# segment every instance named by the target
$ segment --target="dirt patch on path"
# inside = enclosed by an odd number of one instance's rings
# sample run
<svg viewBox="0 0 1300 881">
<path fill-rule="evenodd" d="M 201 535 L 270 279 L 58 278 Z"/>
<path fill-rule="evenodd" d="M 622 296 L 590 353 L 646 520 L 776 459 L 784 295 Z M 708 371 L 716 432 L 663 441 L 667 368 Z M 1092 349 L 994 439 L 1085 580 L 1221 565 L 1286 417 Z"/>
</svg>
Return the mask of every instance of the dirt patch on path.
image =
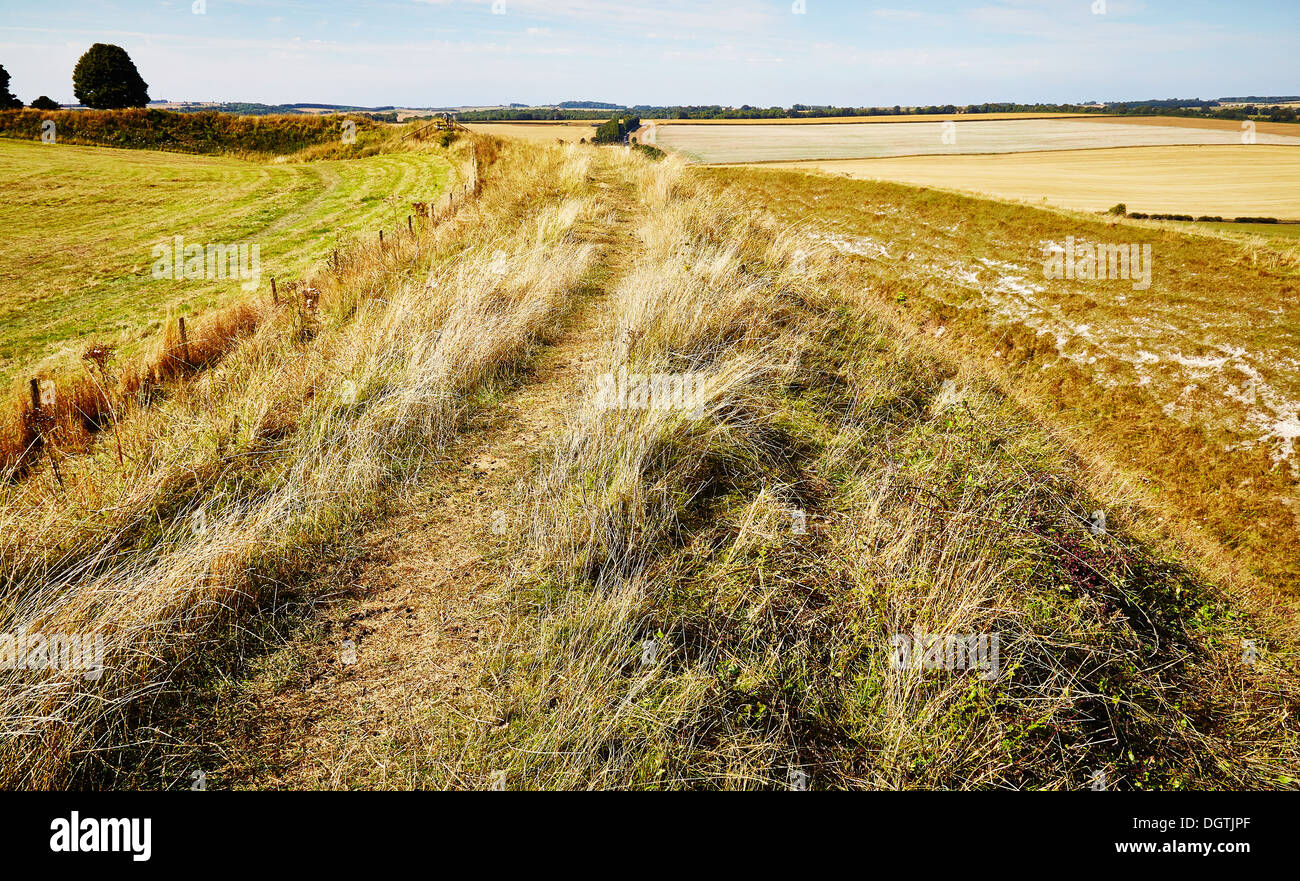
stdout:
<svg viewBox="0 0 1300 881">
<path fill-rule="evenodd" d="M 596 186 L 608 196 L 608 222 L 580 224 L 576 233 L 602 250 L 562 329 L 502 401 L 483 410 L 436 461 L 419 488 L 362 538 L 361 558 L 347 570 L 322 577 L 324 591 L 344 592 L 311 633 L 276 651 L 281 660 L 268 668 L 294 667 L 289 677 L 263 673 L 240 685 L 237 706 L 227 707 L 241 730 L 219 732 L 227 741 L 214 744 L 224 766 L 207 771 L 213 787 L 296 788 L 423 788 L 457 784 L 451 769 L 426 767 L 420 744 L 431 737 L 457 737 L 434 719 L 474 719 L 479 647 L 496 639 L 503 612 L 503 595 L 514 560 L 508 538 L 521 496 L 519 483 L 529 472 L 533 459 L 586 384 L 604 327 L 606 298 L 630 263 L 637 204 L 626 183 L 598 169 Z"/>
</svg>

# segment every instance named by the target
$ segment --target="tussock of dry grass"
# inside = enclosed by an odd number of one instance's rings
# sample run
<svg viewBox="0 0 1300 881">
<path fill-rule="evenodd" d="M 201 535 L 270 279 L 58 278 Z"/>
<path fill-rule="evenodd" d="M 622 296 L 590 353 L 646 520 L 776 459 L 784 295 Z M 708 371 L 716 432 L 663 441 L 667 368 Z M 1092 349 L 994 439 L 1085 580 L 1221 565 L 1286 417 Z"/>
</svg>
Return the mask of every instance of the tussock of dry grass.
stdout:
<svg viewBox="0 0 1300 881">
<path fill-rule="evenodd" d="M 103 676 L 92 682 L 75 671 L 0 671 L 0 783 L 12 787 L 55 787 L 96 780 L 121 747 L 146 745 L 150 735 L 135 728 L 143 705 L 162 690 L 205 635 L 230 622 L 301 562 L 311 548 L 366 512 L 386 483 L 399 478 L 454 432 L 481 392 L 510 372 L 565 311 L 567 294 L 592 258 L 591 246 L 576 243 L 570 233 L 590 204 L 582 199 L 536 199 L 521 205 L 518 194 L 540 181 L 577 193 L 590 157 L 564 148 L 505 152 L 491 168 L 483 195 L 425 234 L 352 255 L 346 270 L 309 280 L 320 293 L 311 306 L 293 305 L 286 320 L 267 321 L 212 369 L 168 388 L 165 400 L 126 415 L 85 454 L 63 460 L 61 489 L 43 474 L 0 488 L 0 633 L 101 633 L 107 646 Z"/>
<path fill-rule="evenodd" d="M 962 374 L 865 302 L 825 253 L 799 254 L 797 237 L 694 185 L 672 163 L 630 169 L 652 214 L 640 231 L 644 254 L 619 287 L 599 371 L 702 372 L 708 377 L 704 412 L 602 409 L 591 398 L 575 403 L 566 433 L 532 479 L 532 524 L 523 544 L 535 563 L 518 585 L 516 614 L 484 677 L 485 725 L 450 723 L 456 755 L 435 754 L 430 764 L 451 769 L 451 785 L 485 785 L 498 770 L 516 788 L 780 788 L 804 772 L 814 788 L 1012 787 L 1082 789 L 1104 773 L 1110 788 L 1287 787 L 1298 765 L 1294 713 L 1299 696 L 1288 643 L 1274 641 L 1197 574 L 1164 560 L 1124 529 L 1135 512 L 1128 498 L 1094 499 L 1071 475 L 1078 465 L 979 377 Z M 890 640 L 899 633 L 999 634 L 1002 666 L 987 680 L 973 671 L 893 669 Z M 1111 510 L 1111 532 L 1091 535 L 1085 519 L 1099 506 Z M 1258 635 L 1261 660 L 1242 663 L 1241 639 Z M 791 528 L 795 511 L 807 516 L 807 533 Z"/>
</svg>

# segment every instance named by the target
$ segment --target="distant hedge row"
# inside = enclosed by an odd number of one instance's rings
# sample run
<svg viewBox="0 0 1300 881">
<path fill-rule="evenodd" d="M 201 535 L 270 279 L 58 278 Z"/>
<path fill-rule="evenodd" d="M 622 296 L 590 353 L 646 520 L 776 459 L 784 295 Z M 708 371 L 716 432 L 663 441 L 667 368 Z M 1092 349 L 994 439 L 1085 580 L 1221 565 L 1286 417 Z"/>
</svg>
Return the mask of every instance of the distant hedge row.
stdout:
<svg viewBox="0 0 1300 881">
<path fill-rule="evenodd" d="M 0 111 L 0 136 L 19 139 L 40 140 L 44 120 L 54 120 L 57 142 L 91 145 L 206 154 L 231 153 L 288 155 L 313 146 L 341 140 L 344 118 L 337 116 L 269 116 L 247 117 L 214 112 L 182 113 L 153 109 L 46 111 L 24 109 Z M 358 138 L 378 126 L 367 118 L 348 116 L 355 124 Z"/>
<path fill-rule="evenodd" d="M 1211 216 L 1207 215 L 1197 216 L 1178 214 L 1152 214 L 1136 212 L 1131 212 L 1126 214 L 1128 218 L 1191 222 L 1225 222 L 1247 224 L 1276 224 L 1280 222 L 1278 218 L 1270 217 L 1239 217 L 1226 219 L 1221 216 Z"/>
</svg>

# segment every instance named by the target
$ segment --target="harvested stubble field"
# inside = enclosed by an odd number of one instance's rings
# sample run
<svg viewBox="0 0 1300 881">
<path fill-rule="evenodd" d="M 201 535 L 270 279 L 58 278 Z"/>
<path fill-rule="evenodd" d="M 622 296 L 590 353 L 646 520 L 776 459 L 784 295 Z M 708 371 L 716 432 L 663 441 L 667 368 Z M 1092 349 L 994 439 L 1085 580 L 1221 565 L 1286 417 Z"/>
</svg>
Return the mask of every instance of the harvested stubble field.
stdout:
<svg viewBox="0 0 1300 881">
<path fill-rule="evenodd" d="M 985 154 L 1185 145 L 1241 145 L 1240 125 L 1235 131 L 1209 127 L 1147 125 L 1116 120 L 1050 119 L 988 120 L 964 118 L 947 129 L 942 122 L 923 124 L 903 122 L 847 124 L 830 127 L 818 125 L 656 125 L 655 145 L 678 152 L 693 161 L 705 164 L 727 164 L 834 159 L 869 159 L 900 156 Z M 1292 135 L 1257 131 L 1257 144 L 1300 146 L 1300 126 L 1290 128 Z"/>
<path fill-rule="evenodd" d="M 307 276 L 319 295 L 310 303 L 250 303 L 266 316 L 224 360 L 105 426 L 94 446 L 0 486 L 0 632 L 104 633 L 105 655 L 98 679 L 54 669 L 0 671 L 0 785 L 184 787 L 202 769 L 209 787 L 787 788 L 797 772 L 814 788 L 1083 788 L 1102 770 L 1113 788 L 1294 788 L 1300 761 L 1295 631 L 1260 598 L 1243 563 L 1271 559 L 1262 547 L 1208 535 L 1191 542 L 1153 487 L 1122 480 L 1121 467 L 1151 467 L 1149 447 L 1118 451 L 1075 434 L 1074 409 L 1096 401 L 1085 379 L 1060 384 L 1060 413 L 1004 386 L 1000 363 L 949 347 L 962 308 L 941 299 L 948 246 L 996 259 L 962 291 L 979 302 L 1012 291 L 1004 238 L 1023 250 L 1057 227 L 1021 227 L 1006 206 L 862 183 L 735 169 L 705 174 L 620 149 L 472 139 L 452 159 L 473 151 L 482 182 L 453 212 L 384 248 L 351 249 L 342 267 Z M 1000 660 L 979 670 L 929 670 L 890 662 L 898 633 L 1000 634 Z M 679 408 L 600 398 L 603 376 L 693 376 L 697 399 Z M 1256 438 L 1254 499 L 1290 477 L 1275 442 Z M 1270 334 L 1289 315 L 1280 286 L 1251 315 Z M 1233 284 L 1283 284 L 1283 268 L 1250 266 L 1241 255 Z M 1253 362 L 1275 398 L 1292 391 L 1268 364 Z M 1166 323 L 1178 318 L 1179 290 L 1162 286 Z M 881 249 L 915 251 L 907 267 L 880 261 Z M 920 317 L 922 303 L 954 330 L 941 336 Z M 1199 242 L 1161 241 L 1188 262 Z M 1158 389 L 1179 363 L 1146 369 Z M 1168 435 L 1180 424 L 1176 414 L 1152 424 Z M 989 312 L 970 309 L 972 339 Z M 1210 298 L 1190 272 L 1194 304 Z"/>
<path fill-rule="evenodd" d="M 771 167 L 822 172 L 864 179 L 885 180 L 1087 211 L 1104 211 L 1121 202 L 1132 212 L 1226 217 L 1267 217 L 1300 221 L 1300 148 L 1239 144 L 1228 146 L 1189 146 L 1126 148 L 996 155 L 924 156 L 877 159 L 774 163 Z M 1283 236 L 1300 228 L 1279 226 L 1258 232 Z"/>
<path fill-rule="evenodd" d="M 194 315 L 247 297 L 240 280 L 153 279 L 154 247 L 182 235 L 186 244 L 258 244 L 261 257 L 260 293 L 268 292 L 272 274 L 281 281 L 298 278 L 349 240 L 404 230 L 412 201 L 435 201 L 447 181 L 451 165 L 435 153 L 399 152 L 352 160 L 272 162 L 0 139 L 0 226 L 6 258 L 0 268 L 0 385 L 6 389 L 36 372 L 45 375 L 75 368 L 90 339 L 119 348 L 124 357 L 138 351 L 159 332 L 169 315 Z"/>
</svg>

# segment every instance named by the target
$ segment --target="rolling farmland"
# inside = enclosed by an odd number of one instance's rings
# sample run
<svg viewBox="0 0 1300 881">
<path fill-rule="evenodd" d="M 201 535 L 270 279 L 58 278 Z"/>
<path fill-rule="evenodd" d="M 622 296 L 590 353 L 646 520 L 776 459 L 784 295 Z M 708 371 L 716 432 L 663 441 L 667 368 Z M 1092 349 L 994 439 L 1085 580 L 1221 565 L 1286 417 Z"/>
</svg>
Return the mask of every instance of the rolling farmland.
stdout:
<svg viewBox="0 0 1300 881">
<path fill-rule="evenodd" d="M 901 122 L 830 125 L 658 125 L 652 142 L 661 148 L 676 151 L 696 163 L 721 164 L 841 159 L 867 159 L 920 155 L 941 156 L 1185 145 L 1242 145 L 1241 131 L 1185 126 L 1165 126 L 1069 119 L 1025 119 L 921 123 Z M 1256 135 L 1258 145 L 1300 146 L 1300 131 L 1290 136 L 1260 130 Z"/>
<path fill-rule="evenodd" d="M 256 297 L 257 328 L 206 362 L 183 356 L 169 376 L 101 394 L 114 407 L 76 435 L 43 428 L 41 404 L 18 401 L 19 427 L 38 425 L 33 455 L 0 491 L 6 538 L 0 553 L 18 600 L 0 610 L 12 627 L 107 633 L 103 677 L 58 691 L 13 669 L 0 714 L 43 735 L 0 738 L 0 767 L 9 786 L 64 787 L 86 779 L 142 787 L 208 768 L 219 787 L 482 787 L 497 774 L 547 789 L 659 787 L 780 785 L 793 750 L 834 788 L 1080 788 L 1098 763 L 1155 788 L 1274 787 L 1296 753 L 1291 732 L 1269 724 L 1292 673 L 1272 667 L 1250 681 L 1219 675 L 1250 630 L 1236 599 L 1218 588 L 1236 578 L 1294 598 L 1294 365 L 1288 352 L 1295 310 L 1287 264 L 1198 239 L 899 185 L 740 167 L 702 170 L 632 150 L 458 133 L 450 150 L 295 165 L 15 144 L 6 173 L 26 212 L 7 218 L 27 273 L 81 278 L 45 300 L 13 298 L 13 335 L 72 353 L 113 326 L 118 339 L 148 333 L 160 310 L 193 305 L 194 292 L 147 278 L 153 243 L 183 229 L 207 240 L 266 242 L 265 272 L 325 253 L 339 235 L 368 236 L 335 270 L 316 274 L 319 300 Z M 1038 284 L 1031 275 L 1043 242 L 1073 233 L 1101 239 L 1112 225 L 1160 252 L 1149 290 Z M 999 635 L 1005 668 L 988 669 L 981 688 L 916 689 L 923 671 L 884 665 L 902 627 Z M 447 178 L 451 161 L 474 172 L 446 213 L 379 248 L 370 236 Z M 609 398 L 612 377 L 636 377 L 650 400 Z M 660 377 L 690 378 L 691 400 L 663 403 Z M 86 208 L 113 199 L 136 220 L 126 225 Z M 677 666 L 634 664 L 649 639 Z M 860 741 L 872 730 L 890 749 L 863 762 Z M 134 749 L 140 731 L 164 732 L 166 747 Z M 236 295 L 235 284 L 199 288 L 215 303 Z M 1093 694 L 1113 696 L 1105 715 L 1088 715 Z M 1087 525 L 1098 510 L 1110 516 L 1110 532 Z M 1142 759 L 1113 747 L 1120 730 Z M 1123 467 L 1146 491 L 1111 479 Z M 41 338 L 46 310 L 64 321 Z M 1174 540 L 1187 567 L 1165 563 Z M 1054 656 L 1063 635 L 1081 651 Z M 694 735 L 732 726 L 721 742 Z M 1254 403 L 1236 405 L 1249 377 Z M 1078 417 L 1104 407 L 1109 423 Z"/>
<path fill-rule="evenodd" d="M 964 792 L 1127 792 L 1057 811 L 1002 794 L 999 808 L 935 823 L 880 796 L 867 840 L 968 868 L 983 853 L 1012 871 L 1132 863 L 1134 854 L 1222 856 L 1217 868 L 1287 851 L 1290 815 L 1252 793 L 1300 790 L 1300 108 L 1294 48 L 1300 0 L 1211 3 L 991 0 L 875 4 L 833 0 L 453 0 L 53 4 L 9 0 L 0 29 L 0 791 L 32 791 L 0 826 L 13 858 L 182 872 L 205 854 L 341 869 L 346 851 L 371 870 L 428 848 L 429 818 L 409 811 L 282 807 L 241 795 L 235 836 L 224 797 L 161 795 L 202 791 L 921 792 L 932 809 Z"/>
</svg>

